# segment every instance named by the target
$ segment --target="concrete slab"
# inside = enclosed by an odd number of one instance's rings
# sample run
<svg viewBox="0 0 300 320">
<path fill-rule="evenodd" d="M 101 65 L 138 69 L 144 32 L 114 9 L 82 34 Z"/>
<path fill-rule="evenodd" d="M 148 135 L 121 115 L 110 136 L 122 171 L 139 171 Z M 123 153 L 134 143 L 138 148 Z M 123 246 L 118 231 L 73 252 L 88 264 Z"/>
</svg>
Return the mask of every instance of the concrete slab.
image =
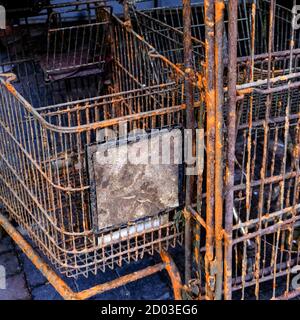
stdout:
<svg viewBox="0 0 300 320">
<path fill-rule="evenodd" d="M 47 281 L 47 280 L 42 274 L 33 264 L 26 256 L 25 254 L 21 253 L 20 252 L 19 257 L 23 266 L 23 269 L 25 273 L 27 282 L 29 287 L 32 288 L 45 284 Z"/>
<path fill-rule="evenodd" d="M 31 298 L 30 294 L 26 286 L 26 283 L 24 278 L 24 274 L 18 274 L 13 276 L 6 279 L 6 289 L 2 290 L 0 290 L 0 300 L 30 300 Z"/>
<path fill-rule="evenodd" d="M 0 265 L 4 266 L 4 267 L 6 270 L 6 274 L 7 276 L 11 276 L 17 274 L 21 272 L 21 268 L 18 261 L 17 257 L 13 251 L 10 252 L 1 254 L 0 257 Z"/>
<path fill-rule="evenodd" d="M 12 250 L 13 250 L 13 244 L 11 238 L 7 236 L 6 236 L 1 239 L 0 240 L 0 254 L 8 252 Z"/>
<path fill-rule="evenodd" d="M 47 284 L 34 288 L 31 293 L 33 301 L 34 300 L 63 300 L 62 298 L 52 286 L 48 282 Z"/>
</svg>

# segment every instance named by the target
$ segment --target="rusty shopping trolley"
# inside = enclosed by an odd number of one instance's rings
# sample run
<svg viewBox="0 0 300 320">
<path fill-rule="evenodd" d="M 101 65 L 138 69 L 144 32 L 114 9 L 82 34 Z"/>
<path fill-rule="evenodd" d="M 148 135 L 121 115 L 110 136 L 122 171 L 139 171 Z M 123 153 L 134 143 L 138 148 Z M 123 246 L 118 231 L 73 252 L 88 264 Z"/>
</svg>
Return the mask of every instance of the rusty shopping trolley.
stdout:
<svg viewBox="0 0 300 320">
<path fill-rule="evenodd" d="M 198 119 L 198 128 L 204 128 L 206 137 L 205 170 L 198 178 L 194 194 L 195 204 L 187 208 L 194 219 L 193 244 L 193 272 L 187 276 L 188 294 L 208 299 L 286 299 L 295 297 L 300 294 L 299 289 L 293 280 L 299 266 L 299 85 L 298 61 L 300 36 L 298 28 L 294 28 L 296 13 L 279 5 L 274 1 L 207 1 L 202 4 L 189 5 L 189 1 L 183 1 L 183 6 L 138 10 L 138 1 L 130 6 L 131 25 L 163 55 L 183 70 L 187 67 L 184 58 L 185 41 L 188 37 L 191 44 L 190 63 L 194 71 L 194 83 L 202 94 L 192 98 L 205 108 Z"/>
<path fill-rule="evenodd" d="M 295 24 L 297 13 L 278 5 L 275 0 L 236 1 L 204 0 L 204 4 L 192 4 L 186 0 L 179 7 L 140 10 L 139 1 L 125 1 L 123 22 L 102 5 L 92 10 L 95 24 L 107 21 L 108 32 L 104 34 L 105 50 L 94 57 L 101 65 L 84 63 L 89 46 L 84 45 L 75 59 L 68 60 L 68 46 L 44 51 L 54 53 L 55 59 L 50 68 L 44 53 L 20 60 L 13 58 L 3 63 L 3 71 L 14 71 L 16 75 L 1 75 L 0 142 L 0 199 L 13 219 L 23 227 L 40 250 L 58 270 L 71 277 L 86 276 L 141 259 L 147 254 L 161 253 L 163 262 L 79 293 L 73 293 L 17 232 L 5 216 L 0 214 L 1 224 L 65 298 L 86 298 L 166 269 L 171 277 L 175 298 L 204 299 L 290 299 L 300 294 L 293 277 L 300 265 L 299 208 L 300 141 L 299 102 L 299 56 L 300 33 Z M 162 169 L 146 165 L 134 167 L 126 164 L 125 171 L 120 170 L 124 151 L 139 155 L 148 141 L 154 145 L 170 135 L 175 143 L 183 128 L 190 129 L 193 146 L 191 153 L 199 161 L 194 174 L 190 176 L 179 166 L 172 163 Z M 45 33 L 53 46 L 60 44 L 51 38 L 52 30 L 61 39 L 72 33 L 51 7 L 46 16 L 51 28 Z M 168 249 L 184 242 L 185 252 L 185 281 L 183 286 L 176 266 L 167 253 Z M 150 129 L 163 129 L 153 135 L 148 134 Z M 124 139 L 133 131 L 130 141 Z M 114 167 L 112 159 L 120 161 Z M 192 169 L 186 163 L 185 170 Z M 99 44 L 101 36 L 94 41 Z"/>
<path fill-rule="evenodd" d="M 1 42 L 4 47 L 1 57 L 2 66 L 8 63 L 17 64 L 23 61 L 32 60 L 38 60 L 44 71 L 46 78 L 52 80 L 77 75 L 81 72 L 98 73 L 103 71 L 108 58 L 110 16 L 111 18 L 112 8 L 105 5 L 103 1 L 76 1 L 71 3 L 49 4 L 44 6 L 37 11 L 29 12 L 27 8 L 17 8 L 7 13 L 8 19 L 12 23 L 7 29 L 2 31 Z"/>
<path fill-rule="evenodd" d="M 178 139 L 185 111 L 184 96 L 184 83 L 182 73 L 176 66 L 159 54 L 139 36 L 108 10 L 101 6 L 101 18 L 109 16 L 110 21 L 105 45 L 109 44 L 108 59 L 92 54 L 93 59 L 102 67 L 101 72 L 91 72 L 90 63 L 83 63 L 84 58 L 67 59 L 58 52 L 67 50 L 64 43 L 58 49 L 59 41 L 54 41 L 56 62 L 46 69 L 42 55 L 19 58 L 15 55 L 1 65 L 5 69 L 8 65 L 14 73 L 1 74 L 0 143 L 0 200 L 9 214 L 28 234 L 30 239 L 56 270 L 70 277 L 87 276 L 142 259 L 147 254 L 161 253 L 162 262 L 149 267 L 78 293 L 73 292 L 61 278 L 16 230 L 4 214 L 0 214 L 0 223 L 3 227 L 64 298 L 71 299 L 84 299 L 166 269 L 171 277 L 175 298 L 181 298 L 181 280 L 175 264 L 167 253 L 168 249 L 183 242 L 182 202 L 180 198 L 181 188 L 181 169 L 176 163 L 163 167 L 140 165 L 133 167 L 123 162 L 122 155 L 118 158 L 115 166 L 106 160 L 110 157 L 115 160 L 116 151 L 123 155 L 123 141 L 129 132 L 133 132 L 128 148 L 135 152 L 137 148 L 145 148 L 149 142 L 156 144 L 164 137 L 170 135 L 170 128 L 179 128 L 173 139 Z M 57 21 L 59 29 L 51 28 L 49 37 L 66 37 L 72 27 L 65 27 L 51 11 L 47 17 Z M 148 133 L 150 129 L 164 129 L 152 136 Z M 44 76 L 52 69 L 51 79 Z M 60 66 L 64 75 L 57 76 Z M 90 46 L 84 48 L 85 58 Z M 86 32 L 88 39 L 95 34 Z M 76 35 L 77 26 L 73 30 Z M 58 31 L 56 36 L 51 33 Z M 164 181 L 163 186 L 159 177 Z"/>
</svg>

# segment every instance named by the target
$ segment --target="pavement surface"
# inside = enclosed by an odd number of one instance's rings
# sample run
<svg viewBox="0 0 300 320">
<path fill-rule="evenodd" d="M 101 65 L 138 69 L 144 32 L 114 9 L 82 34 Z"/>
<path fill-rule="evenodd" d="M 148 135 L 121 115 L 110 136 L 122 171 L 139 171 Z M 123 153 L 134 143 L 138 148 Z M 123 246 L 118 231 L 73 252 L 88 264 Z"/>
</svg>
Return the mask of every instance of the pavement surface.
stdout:
<svg viewBox="0 0 300 320">
<path fill-rule="evenodd" d="M 6 234 L 0 241 L 0 266 L 4 267 L 6 271 L 6 289 L 0 289 L 0 300 L 63 300 L 60 296 L 41 273 L 13 242 Z M 102 294 L 92 298 L 94 300 L 168 300 L 173 299 L 173 294 L 169 278 L 165 271 L 164 271 L 114 290 Z M 100 273 L 96 276 L 91 276 L 88 278 L 79 278 L 78 280 L 67 278 L 63 278 L 74 291 L 80 291 L 88 288 L 91 286 L 108 281 L 138 269 L 154 264 L 158 261 L 159 257 L 150 257 L 135 264 L 127 265 L 121 269 L 115 269 L 105 273 Z"/>
<path fill-rule="evenodd" d="M 55 290 L 41 273 L 13 242 L 6 234 L 0 241 L 0 266 L 4 267 L 6 271 L 6 289 L 1 289 L 1 277 L 0 280 L 0 300 L 62 300 L 61 296 Z M 111 291 L 102 294 L 92 298 L 92 300 L 173 300 L 173 294 L 168 274 L 164 271 Z M 156 256 L 146 258 L 136 263 L 132 263 L 116 269 L 87 278 L 72 279 L 68 278 L 63 278 L 72 289 L 76 292 L 81 291 L 97 284 L 105 282 L 156 263 L 160 260 Z M 170 252 L 182 274 L 184 267 L 184 255 L 182 249 L 177 249 Z M 270 299 L 272 295 L 272 282 L 260 284 L 260 299 L 265 300 Z M 254 287 L 248 289 L 244 299 L 255 300 Z M 278 294 L 283 293 L 285 289 L 285 282 L 278 281 Z M 240 294 L 234 294 L 235 299 L 241 299 Z M 300 296 L 294 299 L 300 301 Z"/>
</svg>

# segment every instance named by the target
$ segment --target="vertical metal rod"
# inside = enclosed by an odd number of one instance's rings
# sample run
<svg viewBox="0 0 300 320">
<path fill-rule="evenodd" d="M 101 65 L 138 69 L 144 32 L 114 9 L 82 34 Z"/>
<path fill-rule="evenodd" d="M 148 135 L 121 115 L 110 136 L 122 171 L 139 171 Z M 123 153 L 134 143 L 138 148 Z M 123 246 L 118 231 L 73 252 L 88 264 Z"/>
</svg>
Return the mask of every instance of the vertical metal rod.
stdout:
<svg viewBox="0 0 300 320">
<path fill-rule="evenodd" d="M 288 294 L 291 280 L 291 262 L 292 256 L 291 252 L 293 245 L 293 237 L 295 229 L 295 225 L 293 225 L 291 229 L 291 236 L 289 237 L 288 244 L 289 251 L 288 258 L 288 269 L 289 271 L 287 276 L 286 287 L 286 292 Z M 293 218 L 297 214 L 297 210 L 294 208 L 299 201 L 299 192 L 296 191 L 299 190 L 297 185 L 299 180 L 299 168 L 297 161 L 294 161 L 295 169 L 297 175 L 295 179 L 294 196 L 294 207 L 292 212 Z M 294 27 L 292 27 L 290 37 L 290 46 L 289 69 L 289 75 L 293 72 L 294 63 L 293 62 L 293 54 L 295 46 L 295 32 Z M 290 124 L 289 121 L 290 112 L 291 98 L 291 93 L 288 89 L 288 98 L 286 110 L 286 121 L 285 142 L 285 149 L 288 145 L 287 138 Z M 293 22 L 296 17 L 296 13 L 293 9 Z M 296 0 L 293 0 L 293 7 L 297 6 L 296 5 Z M 299 153 L 297 152 L 295 153 L 298 154 L 298 162 L 299 160 Z M 285 169 L 284 173 L 285 175 L 286 171 Z M 289 80 L 289 85 L 291 82 Z M 297 141 L 297 137 L 295 140 Z M 285 152 L 288 150 L 286 149 Z"/>
<path fill-rule="evenodd" d="M 249 221 L 250 217 L 251 209 L 251 181 L 252 177 L 251 175 L 252 139 L 252 130 L 253 126 L 252 122 L 253 118 L 253 93 L 251 93 L 249 99 L 249 115 L 248 126 L 247 149 L 246 176 L 246 221 Z M 251 6 L 251 54 L 251 62 L 249 80 L 250 83 L 254 81 L 254 68 L 255 58 L 254 60 L 255 52 L 255 45 L 256 23 L 256 0 L 253 0 Z M 245 279 L 247 271 L 247 246 L 249 246 L 251 242 L 249 240 L 244 242 L 242 268 L 242 299 L 244 299 L 244 291 Z M 246 235 L 248 234 L 248 227 L 240 230 Z M 236 215 L 236 218 L 240 220 L 240 216 Z"/>
<path fill-rule="evenodd" d="M 232 296 L 232 232 L 233 220 L 234 198 L 234 190 L 233 192 L 234 183 L 235 147 L 236 127 L 236 105 L 237 99 L 236 94 L 237 72 L 237 19 L 238 15 L 237 8 L 237 0 L 229 0 L 228 7 L 229 22 L 228 23 L 228 33 L 229 37 L 228 41 L 229 53 L 228 75 L 229 73 L 228 92 L 228 115 L 227 120 L 228 136 L 226 185 L 226 198 L 225 227 L 226 240 L 225 243 L 224 276 L 224 298 L 227 300 L 231 300 Z"/>
<path fill-rule="evenodd" d="M 131 24 L 130 14 L 129 11 L 129 7 L 128 0 L 123 0 L 123 5 L 124 19 L 125 23 Z"/>
<path fill-rule="evenodd" d="M 183 20 L 184 42 L 184 52 L 185 74 L 185 90 L 186 112 L 186 129 L 191 130 L 194 137 L 195 122 L 194 111 L 194 90 L 192 82 L 193 74 L 193 56 L 192 51 L 191 28 L 191 4 L 190 0 L 183 0 Z M 186 284 L 190 281 L 191 277 L 191 256 L 192 244 L 191 235 L 192 231 L 191 222 L 191 217 L 189 211 L 190 210 L 186 210 L 185 219 L 186 217 L 185 226 L 185 280 Z M 191 205 L 192 201 L 193 180 L 191 175 L 187 171 L 186 180 L 186 198 L 185 200 L 187 209 Z M 193 139 L 193 145 L 195 140 Z"/>
<path fill-rule="evenodd" d="M 263 143 L 263 148 L 262 165 L 260 174 L 261 182 L 259 193 L 258 210 L 258 219 L 259 217 L 258 230 L 261 231 L 262 229 L 262 219 L 264 208 L 265 182 L 266 177 L 267 173 L 268 153 L 267 145 L 268 145 L 269 130 L 270 112 L 272 105 L 272 97 L 269 93 L 267 96 L 266 106 L 265 117 L 263 125 L 264 130 Z M 272 65 L 272 53 L 274 49 L 274 37 L 275 7 L 276 1 L 274 0 L 270 0 L 269 19 L 269 27 L 268 50 L 268 67 L 267 78 L 268 84 L 267 86 L 269 90 L 271 87 Z M 259 280 L 260 272 L 261 241 L 261 237 L 257 235 L 256 240 L 256 248 L 257 246 L 255 265 L 255 276 L 256 280 L 255 289 L 255 295 L 257 300 L 259 300 L 259 294 L 260 284 Z"/>
<path fill-rule="evenodd" d="M 207 126 L 207 139 L 206 143 L 207 159 L 207 178 L 206 182 L 207 186 L 206 213 L 206 222 L 207 226 L 206 231 L 206 245 L 205 266 L 206 288 L 206 299 L 210 300 L 213 299 L 214 283 L 214 276 L 210 273 L 214 257 L 214 219 L 215 197 L 215 149 L 215 125 L 216 121 L 215 110 L 215 94 L 214 71 L 215 60 L 214 57 L 214 41 L 215 37 L 214 20 L 214 0 L 204 0 L 205 14 L 206 61 L 205 75 L 206 87 L 206 92 Z"/>
<path fill-rule="evenodd" d="M 224 72 L 223 55 L 224 24 L 224 0 L 216 0 L 215 3 L 215 75 L 216 97 L 215 101 L 216 103 L 215 109 L 216 117 L 216 121 L 215 125 L 216 129 L 215 146 L 215 233 L 216 251 L 215 255 L 216 263 L 216 274 L 215 299 L 219 301 L 222 297 L 223 279 L 223 191 L 223 116 L 224 94 L 223 74 Z"/>
</svg>

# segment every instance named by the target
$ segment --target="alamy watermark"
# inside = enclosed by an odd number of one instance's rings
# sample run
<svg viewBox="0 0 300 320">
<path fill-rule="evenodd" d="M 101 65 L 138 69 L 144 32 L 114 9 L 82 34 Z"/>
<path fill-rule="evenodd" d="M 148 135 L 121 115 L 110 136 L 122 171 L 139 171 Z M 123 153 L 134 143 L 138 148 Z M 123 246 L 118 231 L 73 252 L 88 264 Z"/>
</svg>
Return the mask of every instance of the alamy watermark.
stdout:
<svg viewBox="0 0 300 320">
<path fill-rule="evenodd" d="M 292 25 L 293 29 L 296 30 L 300 29 L 300 5 L 296 5 L 294 6 L 293 7 L 292 12 L 293 16 Z"/>
<path fill-rule="evenodd" d="M 97 142 L 102 144 L 96 154 L 97 163 L 103 165 L 112 165 L 119 166 L 126 163 L 133 165 L 179 165 L 183 164 L 186 166 L 185 175 L 199 175 L 203 170 L 204 146 L 204 129 L 196 129 L 194 134 L 192 129 L 153 129 L 148 132 L 142 129 L 137 129 L 127 132 L 127 125 L 120 123 L 118 131 L 110 129 L 100 129 L 97 133 Z M 133 149 L 129 146 L 134 144 Z"/>
<path fill-rule="evenodd" d="M 6 270 L 4 266 L 0 265 L 0 290 L 5 290 L 6 288 Z"/>
<path fill-rule="evenodd" d="M 291 271 L 293 274 L 298 273 L 295 277 L 293 277 L 291 285 L 292 285 L 293 290 L 298 290 L 300 287 L 300 265 L 298 265 L 294 267 Z"/>
<path fill-rule="evenodd" d="M 0 5 L 0 29 L 6 29 L 6 11 L 5 7 Z"/>
</svg>

